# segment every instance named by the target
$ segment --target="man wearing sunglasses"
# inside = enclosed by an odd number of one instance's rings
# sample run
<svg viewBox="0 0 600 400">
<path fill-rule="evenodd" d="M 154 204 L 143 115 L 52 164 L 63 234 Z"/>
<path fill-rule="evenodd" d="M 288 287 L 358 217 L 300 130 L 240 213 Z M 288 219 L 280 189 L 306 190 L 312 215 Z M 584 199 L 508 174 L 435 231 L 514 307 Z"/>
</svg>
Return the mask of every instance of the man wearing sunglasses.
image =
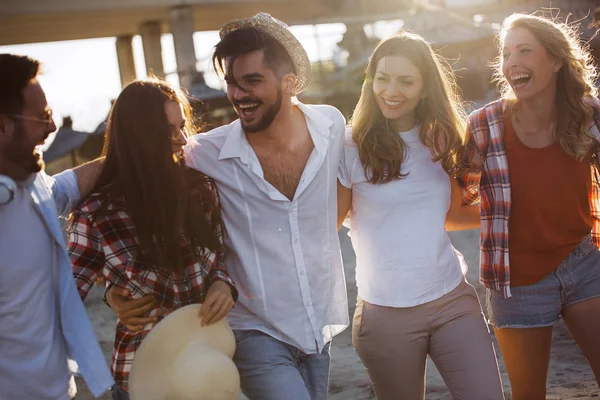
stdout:
<svg viewBox="0 0 600 400">
<path fill-rule="evenodd" d="M 92 181 L 97 168 L 82 167 L 51 178 L 43 172 L 44 163 L 39 147 L 56 128 L 44 92 L 37 79 L 39 62 L 27 57 L 0 53 L 0 399 L 41 399 L 66 400 L 76 396 L 70 359 L 77 362 L 80 372 L 94 395 L 99 396 L 112 385 L 113 381 L 74 283 L 69 258 L 65 249 L 63 232 L 58 221 L 58 215 L 68 214 L 74 205 L 68 198 L 78 199 L 82 189 L 66 178 L 75 172 L 80 182 Z"/>
</svg>

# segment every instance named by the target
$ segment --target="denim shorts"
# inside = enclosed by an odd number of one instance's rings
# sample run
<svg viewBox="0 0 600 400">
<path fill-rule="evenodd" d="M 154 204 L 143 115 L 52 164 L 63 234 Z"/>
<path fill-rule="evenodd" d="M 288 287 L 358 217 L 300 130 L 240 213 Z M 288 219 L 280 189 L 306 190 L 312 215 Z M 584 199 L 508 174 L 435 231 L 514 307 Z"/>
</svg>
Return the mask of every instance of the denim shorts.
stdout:
<svg viewBox="0 0 600 400">
<path fill-rule="evenodd" d="M 549 273 L 540 281 L 531 285 L 511 287 L 512 298 L 504 298 L 501 292 L 488 289 L 486 294 L 489 323 L 498 328 L 532 328 L 553 326 L 560 318 L 563 308 L 596 297 L 600 296 L 600 252 L 589 236 L 585 238 L 578 247 L 570 253 L 564 261 L 553 271 Z"/>
</svg>

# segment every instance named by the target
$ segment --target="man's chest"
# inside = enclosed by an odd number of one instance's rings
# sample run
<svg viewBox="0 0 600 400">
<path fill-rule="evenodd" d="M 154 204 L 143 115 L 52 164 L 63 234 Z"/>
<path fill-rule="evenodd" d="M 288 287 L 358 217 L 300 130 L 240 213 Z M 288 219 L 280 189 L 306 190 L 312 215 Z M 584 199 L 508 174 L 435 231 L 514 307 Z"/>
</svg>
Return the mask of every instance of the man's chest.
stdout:
<svg viewBox="0 0 600 400">
<path fill-rule="evenodd" d="M 297 149 L 293 150 L 271 151 L 268 149 L 256 149 L 256 155 L 263 171 L 264 180 L 268 182 L 287 198 L 292 200 L 297 189 L 306 166 L 314 147 L 312 140 Z"/>
</svg>

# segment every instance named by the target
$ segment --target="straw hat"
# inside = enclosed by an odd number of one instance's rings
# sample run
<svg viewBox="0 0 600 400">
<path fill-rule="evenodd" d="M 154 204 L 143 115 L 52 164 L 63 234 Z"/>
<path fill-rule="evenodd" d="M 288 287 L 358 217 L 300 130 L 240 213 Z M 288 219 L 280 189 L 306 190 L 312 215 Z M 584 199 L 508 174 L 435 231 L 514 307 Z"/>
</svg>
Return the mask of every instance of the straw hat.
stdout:
<svg viewBox="0 0 600 400">
<path fill-rule="evenodd" d="M 240 388 L 240 378 L 232 359 L 235 349 L 235 339 L 228 323 L 223 320 L 201 328 L 198 315 L 201 305 L 195 304 L 183 307 L 173 312 L 156 325 L 145 338 L 135 354 L 129 381 L 129 393 L 132 400 L 238 400 Z"/>
<path fill-rule="evenodd" d="M 267 13 L 261 12 L 250 18 L 246 19 L 237 19 L 231 20 L 223 25 L 220 30 L 220 39 L 228 34 L 237 30 L 247 28 L 252 28 L 262 32 L 268 35 L 280 43 L 290 56 L 294 65 L 297 81 L 295 87 L 295 94 L 298 94 L 305 90 L 310 81 L 311 75 L 311 65 L 307 53 L 301 44 L 291 31 L 288 25 Z"/>
</svg>

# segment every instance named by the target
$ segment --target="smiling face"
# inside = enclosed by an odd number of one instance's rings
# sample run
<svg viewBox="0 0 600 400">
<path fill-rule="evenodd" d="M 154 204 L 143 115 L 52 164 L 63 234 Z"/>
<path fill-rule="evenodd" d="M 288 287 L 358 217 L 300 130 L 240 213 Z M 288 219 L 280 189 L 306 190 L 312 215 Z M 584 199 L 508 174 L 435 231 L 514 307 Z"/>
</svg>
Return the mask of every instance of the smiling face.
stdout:
<svg viewBox="0 0 600 400">
<path fill-rule="evenodd" d="M 246 133 L 253 133 L 266 130 L 273 122 L 281 108 L 283 95 L 282 83 L 275 73 L 265 64 L 263 50 L 259 50 L 240 55 L 228 63 L 228 70 L 225 78 L 227 85 L 227 95 L 229 100 L 238 114 L 243 128 Z"/>
<path fill-rule="evenodd" d="M 409 59 L 403 56 L 385 56 L 378 61 L 373 80 L 373 92 L 379 107 L 384 117 L 390 120 L 391 126 L 397 131 L 407 131 L 413 128 L 416 122 L 416 109 L 424 94 L 423 87 L 423 80 L 421 72 Z"/>
<path fill-rule="evenodd" d="M 547 92 L 556 87 L 557 76 L 562 64 L 551 56 L 546 49 L 528 29 L 520 27 L 514 27 L 507 31 L 503 41 L 502 58 L 502 73 L 513 90 L 516 97 L 520 100 L 526 100 Z"/>
<path fill-rule="evenodd" d="M 31 173 L 35 173 L 41 170 L 44 166 L 42 154 L 39 148 L 52 132 L 56 131 L 56 126 L 52 119 L 44 91 L 37 80 L 34 80 L 23 89 L 24 105 L 20 115 L 11 119 L 13 132 L 12 139 L 8 144 L 5 151 L 5 155 L 7 159 Z"/>
</svg>

